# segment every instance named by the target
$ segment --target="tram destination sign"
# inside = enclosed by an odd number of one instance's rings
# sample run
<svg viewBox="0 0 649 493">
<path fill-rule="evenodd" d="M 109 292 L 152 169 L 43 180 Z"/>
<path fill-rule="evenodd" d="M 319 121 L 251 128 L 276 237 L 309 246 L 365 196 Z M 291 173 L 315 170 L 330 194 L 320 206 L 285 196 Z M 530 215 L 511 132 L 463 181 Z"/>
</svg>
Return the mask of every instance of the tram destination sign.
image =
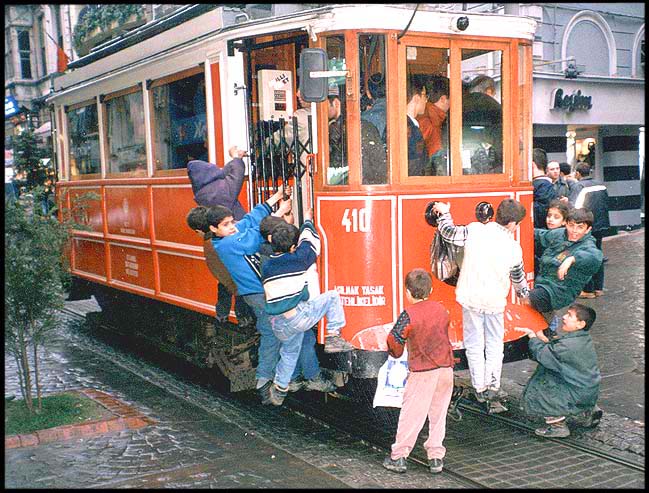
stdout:
<svg viewBox="0 0 649 493">
<path fill-rule="evenodd" d="M 575 110 L 588 110 L 592 108 L 592 96 L 587 96 L 582 94 L 581 90 L 578 90 L 569 95 L 564 94 L 563 88 L 556 88 L 552 94 L 552 104 L 551 109 L 556 110 L 564 110 L 568 112 L 571 112 Z"/>
</svg>

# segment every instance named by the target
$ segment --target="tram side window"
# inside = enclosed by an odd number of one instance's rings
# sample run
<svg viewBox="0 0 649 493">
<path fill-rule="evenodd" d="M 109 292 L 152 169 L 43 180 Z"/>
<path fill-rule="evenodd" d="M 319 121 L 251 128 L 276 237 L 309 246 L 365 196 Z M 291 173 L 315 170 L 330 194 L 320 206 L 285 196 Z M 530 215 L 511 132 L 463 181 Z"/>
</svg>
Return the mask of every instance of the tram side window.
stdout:
<svg viewBox="0 0 649 493">
<path fill-rule="evenodd" d="M 145 133 L 143 98 L 142 92 L 138 91 L 108 99 L 105 104 L 107 128 L 108 167 L 107 172 L 112 173 L 134 172 L 138 174 L 146 174 L 147 163 L 146 158 Z"/>
<path fill-rule="evenodd" d="M 329 92 L 327 104 L 328 120 L 328 134 L 329 166 L 327 172 L 327 184 L 332 185 L 348 185 L 348 175 L 349 169 L 347 155 L 346 108 L 346 81 L 344 76 L 329 77 Z M 344 36 L 331 36 L 326 39 L 326 49 L 328 57 L 328 70 L 344 70 L 346 66 Z"/>
<path fill-rule="evenodd" d="M 98 113 L 96 103 L 67 111 L 68 125 L 69 147 L 70 179 L 76 179 L 83 175 L 100 174 L 100 158 Z"/>
<path fill-rule="evenodd" d="M 359 53 L 361 72 L 360 82 L 361 106 L 361 150 L 362 184 L 387 184 L 387 117 L 386 82 L 387 78 L 385 62 L 386 58 L 385 47 L 385 35 L 377 34 L 361 34 L 359 38 Z"/>
<path fill-rule="evenodd" d="M 204 72 L 200 73 L 153 88 L 154 150 L 154 160 L 157 170 L 186 168 L 188 161 L 197 159 L 208 161 L 208 155 L 205 83 Z"/>
<path fill-rule="evenodd" d="M 406 46 L 407 71 L 406 90 L 406 116 L 403 121 L 407 126 L 408 148 L 408 176 L 449 176 L 451 169 L 449 146 L 449 125 L 448 116 L 450 107 L 449 78 L 449 51 L 445 48 Z"/>
<path fill-rule="evenodd" d="M 462 113 L 463 122 L 462 131 L 462 169 L 464 175 L 483 174 L 498 174 L 503 172 L 503 155 L 502 150 L 503 142 L 502 111 L 500 91 L 502 78 L 501 69 L 502 51 L 497 51 L 462 49 L 462 56 L 463 96 Z"/>
</svg>

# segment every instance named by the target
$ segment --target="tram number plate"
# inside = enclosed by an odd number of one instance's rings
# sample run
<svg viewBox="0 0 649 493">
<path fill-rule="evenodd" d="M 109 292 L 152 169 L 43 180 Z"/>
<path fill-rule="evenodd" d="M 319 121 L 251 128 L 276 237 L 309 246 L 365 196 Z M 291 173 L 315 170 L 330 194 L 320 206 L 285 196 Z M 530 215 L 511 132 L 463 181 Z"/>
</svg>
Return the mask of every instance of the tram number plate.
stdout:
<svg viewBox="0 0 649 493">
<path fill-rule="evenodd" d="M 348 209 L 344 211 L 341 223 L 346 232 L 359 232 L 366 233 L 370 232 L 370 215 L 367 208 L 353 209 Z"/>
</svg>

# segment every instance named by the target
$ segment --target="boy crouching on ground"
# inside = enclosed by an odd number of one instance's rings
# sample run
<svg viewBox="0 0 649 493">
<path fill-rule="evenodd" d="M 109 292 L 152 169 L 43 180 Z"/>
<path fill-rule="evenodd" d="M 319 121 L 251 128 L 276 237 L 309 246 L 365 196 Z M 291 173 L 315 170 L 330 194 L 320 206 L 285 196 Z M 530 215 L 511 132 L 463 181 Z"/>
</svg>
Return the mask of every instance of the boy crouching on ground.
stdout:
<svg viewBox="0 0 649 493">
<path fill-rule="evenodd" d="M 288 223 L 279 224 L 273 228 L 269 239 L 274 252 L 262 265 L 262 281 L 266 298 L 266 311 L 270 318 L 270 323 L 274 334 L 281 342 L 280 351 L 280 360 L 277 365 L 274 382 L 270 389 L 269 402 L 277 406 L 282 404 L 286 395 L 291 377 L 297 363 L 305 331 L 309 330 L 326 315 L 327 319 L 327 333 L 325 341 L 325 352 L 351 351 L 354 347 L 339 336 L 340 331 L 345 324 L 345 315 L 338 292 L 331 290 L 310 299 L 308 290 L 307 271 L 315 263 L 320 246 L 320 240 L 312 221 L 312 210 L 305 213 L 305 220 L 300 230 Z"/>
<path fill-rule="evenodd" d="M 601 377 L 597 362 L 597 357 L 589 330 L 596 318 L 595 310 L 582 304 L 575 303 L 570 306 L 563 318 L 562 330 L 565 335 L 546 343 L 541 341 L 531 329 L 517 329 L 529 335 L 529 349 L 538 366 L 535 372 L 528 382 L 523 393 L 524 409 L 530 415 L 544 416 L 547 427 L 538 428 L 535 432 L 538 436 L 561 438 L 570 436 L 570 432 L 565 420 L 567 415 L 576 415 L 585 419 L 585 426 L 590 427 L 596 426 L 601 418 L 602 412 L 596 404 L 598 400 Z"/>
<path fill-rule="evenodd" d="M 428 417 L 429 423 L 429 434 L 424 446 L 426 450 L 431 473 L 440 473 L 443 468 L 443 460 L 446 450 L 442 443 L 445 436 L 446 417 L 453 390 L 453 353 L 448 334 L 449 318 L 448 312 L 441 303 L 427 299 L 432 292 L 432 276 L 424 269 L 415 269 L 406 276 L 405 283 L 407 300 L 412 304 L 401 313 L 387 339 L 389 354 L 397 358 L 402 355 L 406 341 L 408 342 L 408 362 L 409 372 L 406 383 L 395 442 L 392 446 L 391 455 L 385 458 L 383 465 L 386 469 L 401 473 L 406 472 L 406 459 L 415 445 L 419 433 Z"/>
</svg>

